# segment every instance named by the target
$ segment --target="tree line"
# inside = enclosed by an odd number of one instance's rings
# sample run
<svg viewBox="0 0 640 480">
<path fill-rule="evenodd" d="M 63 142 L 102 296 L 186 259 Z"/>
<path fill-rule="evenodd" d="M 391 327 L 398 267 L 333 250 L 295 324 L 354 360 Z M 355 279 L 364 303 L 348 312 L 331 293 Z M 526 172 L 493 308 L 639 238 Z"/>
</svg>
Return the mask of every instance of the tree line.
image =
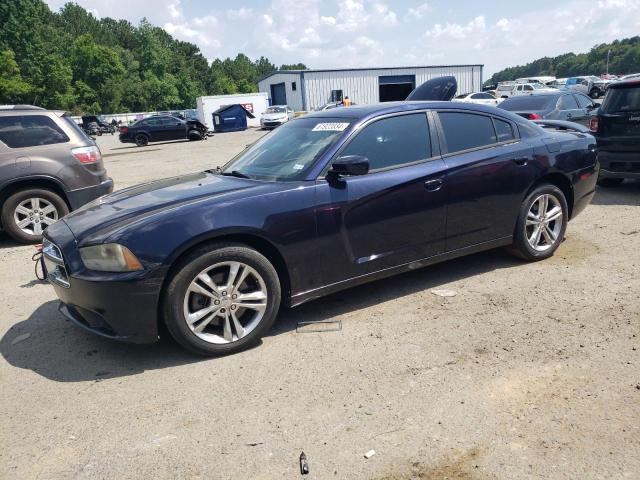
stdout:
<svg viewBox="0 0 640 480">
<path fill-rule="evenodd" d="M 494 74 L 484 83 L 491 84 L 503 81 L 513 80 L 517 78 L 532 76 L 554 76 L 561 78 L 582 75 L 599 75 L 606 72 L 607 66 L 607 55 L 609 55 L 608 71 L 613 74 L 626 74 L 640 72 L 640 35 L 630 38 L 597 45 L 592 48 L 588 53 L 579 54 L 569 53 L 553 57 L 544 57 L 525 65 L 507 68 Z"/>
<path fill-rule="evenodd" d="M 137 27 L 125 20 L 95 17 L 77 4 L 68 3 L 57 12 L 52 12 L 42 0 L 9 0 L 0 2 L 0 104 L 33 104 L 47 108 L 67 110 L 75 114 L 129 112 L 194 108 L 197 96 L 257 92 L 257 79 L 279 68 L 263 57 L 253 61 L 241 53 L 234 58 L 216 59 L 210 64 L 196 45 L 175 39 L 164 30 L 143 19 Z M 305 64 L 283 65 L 279 69 L 306 69 Z"/>
</svg>

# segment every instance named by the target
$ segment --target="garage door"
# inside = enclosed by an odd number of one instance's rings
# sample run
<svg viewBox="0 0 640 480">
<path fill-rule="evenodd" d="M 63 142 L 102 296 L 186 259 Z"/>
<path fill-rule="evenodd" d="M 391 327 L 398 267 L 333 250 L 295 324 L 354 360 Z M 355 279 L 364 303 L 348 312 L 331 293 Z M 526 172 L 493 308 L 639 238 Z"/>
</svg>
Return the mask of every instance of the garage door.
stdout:
<svg viewBox="0 0 640 480">
<path fill-rule="evenodd" d="M 398 75 L 394 76 L 379 76 L 379 102 L 396 101 L 403 101 L 415 87 L 415 75 Z"/>
<path fill-rule="evenodd" d="M 287 105 L 285 82 L 271 85 L 271 97 L 272 105 Z"/>
</svg>

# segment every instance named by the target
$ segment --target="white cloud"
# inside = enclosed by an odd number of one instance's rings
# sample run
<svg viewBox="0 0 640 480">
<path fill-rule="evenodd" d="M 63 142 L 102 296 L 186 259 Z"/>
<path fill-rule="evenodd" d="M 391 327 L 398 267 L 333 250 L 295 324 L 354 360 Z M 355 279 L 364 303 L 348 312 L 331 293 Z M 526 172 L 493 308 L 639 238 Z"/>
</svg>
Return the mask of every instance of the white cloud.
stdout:
<svg viewBox="0 0 640 480">
<path fill-rule="evenodd" d="M 419 20 L 424 18 L 427 12 L 428 12 L 432 9 L 428 3 L 424 3 L 415 7 L 411 7 L 408 9 L 406 17 L 410 19 L 414 19 Z"/>
<path fill-rule="evenodd" d="M 447 23 L 444 27 L 440 24 L 435 24 L 433 28 L 424 33 L 426 37 L 437 38 L 441 38 L 464 39 L 472 35 L 480 35 L 485 29 L 486 25 L 484 15 L 476 17 L 465 25 L 461 25 L 456 23 Z"/>
<path fill-rule="evenodd" d="M 169 4 L 168 6 L 168 10 L 171 17 L 171 18 L 176 19 L 181 18 L 183 14 L 182 13 L 180 5 L 180 0 L 175 0 L 175 2 Z"/>
<path fill-rule="evenodd" d="M 226 11 L 227 17 L 231 19 L 245 19 L 250 18 L 253 14 L 253 10 L 254 9 L 250 8 L 241 7 L 237 9 L 230 9 Z"/>
</svg>

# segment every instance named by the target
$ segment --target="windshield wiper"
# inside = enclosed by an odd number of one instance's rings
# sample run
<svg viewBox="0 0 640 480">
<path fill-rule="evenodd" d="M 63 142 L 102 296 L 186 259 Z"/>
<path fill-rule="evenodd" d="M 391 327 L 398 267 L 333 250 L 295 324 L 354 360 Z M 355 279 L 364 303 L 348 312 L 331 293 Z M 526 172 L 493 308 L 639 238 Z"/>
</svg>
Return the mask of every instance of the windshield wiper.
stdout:
<svg viewBox="0 0 640 480">
<path fill-rule="evenodd" d="M 230 172 L 221 172 L 220 174 L 224 176 L 233 176 L 239 178 L 250 179 L 251 177 L 237 170 L 233 170 Z"/>
</svg>

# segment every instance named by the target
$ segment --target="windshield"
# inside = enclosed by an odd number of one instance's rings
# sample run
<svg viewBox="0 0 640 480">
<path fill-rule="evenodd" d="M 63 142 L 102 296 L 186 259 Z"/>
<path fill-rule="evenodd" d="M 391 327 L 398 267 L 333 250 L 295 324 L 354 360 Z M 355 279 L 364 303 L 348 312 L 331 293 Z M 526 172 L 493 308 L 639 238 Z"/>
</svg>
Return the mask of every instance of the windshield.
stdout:
<svg viewBox="0 0 640 480">
<path fill-rule="evenodd" d="M 221 169 L 222 174 L 241 176 L 262 180 L 277 181 L 290 181 L 302 179 L 308 170 L 323 153 L 339 139 L 349 125 L 349 119 L 339 118 L 301 118 L 289 122 L 268 134 L 233 159 Z"/>
<path fill-rule="evenodd" d="M 532 83 L 531 86 L 535 89 L 545 89 L 546 87 L 545 85 L 538 83 Z"/>
<path fill-rule="evenodd" d="M 528 111 L 532 110 L 537 111 L 544 110 L 554 104 L 557 97 L 552 95 L 532 95 L 530 96 L 526 96 L 510 97 L 499 104 L 499 107 L 511 111 Z"/>
<path fill-rule="evenodd" d="M 286 109 L 283 107 L 268 107 L 265 111 L 266 114 L 275 113 L 286 113 Z"/>
</svg>

